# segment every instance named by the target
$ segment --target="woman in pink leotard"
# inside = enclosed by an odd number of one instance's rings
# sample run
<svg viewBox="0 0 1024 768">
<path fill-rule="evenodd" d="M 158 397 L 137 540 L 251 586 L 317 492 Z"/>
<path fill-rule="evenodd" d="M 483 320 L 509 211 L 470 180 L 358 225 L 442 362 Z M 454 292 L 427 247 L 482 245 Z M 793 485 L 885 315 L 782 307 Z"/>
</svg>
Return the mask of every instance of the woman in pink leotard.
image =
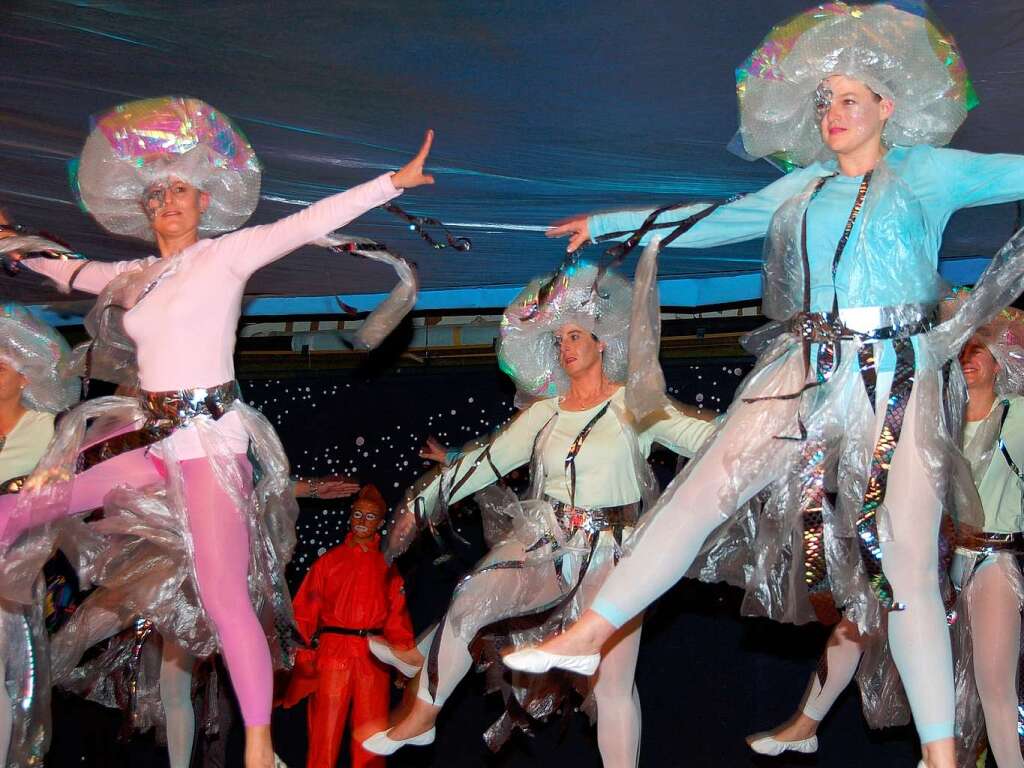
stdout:
<svg viewBox="0 0 1024 768">
<path fill-rule="evenodd" d="M 22 495 L 0 505 L 0 550 L 7 548 L 25 530 L 101 506 L 108 492 L 117 486 L 165 491 L 192 558 L 197 589 L 236 690 L 246 727 L 246 767 L 267 768 L 275 763 L 269 728 L 272 693 L 272 659 L 264 628 L 272 617 L 281 633 L 292 618 L 282 571 L 294 545 L 295 509 L 283 451 L 269 423 L 240 399 L 233 368 L 234 338 L 246 280 L 258 269 L 399 195 L 402 190 L 434 182 L 422 169 L 433 137 L 429 131 L 418 154 L 403 168 L 326 199 L 273 224 L 248 228 L 210 240 L 199 237 L 240 227 L 258 201 L 259 166 L 246 140 L 225 116 L 196 99 L 165 98 L 123 104 L 100 120 L 83 149 L 78 179 L 82 203 L 107 230 L 155 241 L 160 256 L 114 263 L 68 259 L 24 258 L 21 263 L 67 289 L 73 288 L 101 295 L 87 323 L 98 343 L 87 356 L 93 362 L 135 359 L 140 394 L 136 401 L 109 397 L 90 401 L 68 415 Z M 136 409 L 134 427 L 81 451 L 86 423 L 114 407 Z"/>
</svg>

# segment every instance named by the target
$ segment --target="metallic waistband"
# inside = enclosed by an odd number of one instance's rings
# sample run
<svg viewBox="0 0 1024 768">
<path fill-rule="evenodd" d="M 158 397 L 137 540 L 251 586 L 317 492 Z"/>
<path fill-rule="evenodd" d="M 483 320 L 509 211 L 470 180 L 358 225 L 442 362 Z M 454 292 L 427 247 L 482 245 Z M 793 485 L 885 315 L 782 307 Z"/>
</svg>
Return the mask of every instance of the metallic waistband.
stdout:
<svg viewBox="0 0 1024 768">
<path fill-rule="evenodd" d="M 579 529 L 593 536 L 602 531 L 634 526 L 638 520 L 640 503 L 610 507 L 590 508 L 574 506 L 548 497 L 557 521 L 570 536 Z"/>
<path fill-rule="evenodd" d="M 790 317 L 786 323 L 788 331 L 805 340 L 817 343 L 832 342 L 844 340 L 859 340 L 868 341 L 907 338 L 928 331 L 935 323 L 935 309 L 926 305 L 907 305 L 895 307 L 868 307 L 841 309 L 838 314 L 815 312 L 799 312 Z"/>
<path fill-rule="evenodd" d="M 140 391 L 138 398 L 141 406 L 147 417 L 147 427 L 161 429 L 174 428 L 187 425 L 192 419 L 201 416 L 208 416 L 215 420 L 223 416 L 233 402 L 242 399 L 237 381 L 232 380 L 212 387 L 174 391 L 156 392 Z"/>
<path fill-rule="evenodd" d="M 958 533 L 956 543 L 957 547 L 974 552 L 994 553 L 999 552 L 1006 552 L 1014 554 L 1024 554 L 1024 533 L 1020 532 L 1014 533 L 992 533 L 969 528 L 962 528 Z"/>
</svg>

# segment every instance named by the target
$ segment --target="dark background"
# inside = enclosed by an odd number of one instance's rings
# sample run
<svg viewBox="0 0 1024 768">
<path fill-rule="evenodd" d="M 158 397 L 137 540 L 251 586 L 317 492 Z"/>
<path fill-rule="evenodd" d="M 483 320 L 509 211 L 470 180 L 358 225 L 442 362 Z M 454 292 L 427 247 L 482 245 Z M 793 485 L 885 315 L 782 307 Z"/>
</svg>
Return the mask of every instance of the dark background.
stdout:
<svg viewBox="0 0 1024 768">
<path fill-rule="evenodd" d="M 774 726 L 794 711 L 828 633 L 822 626 L 793 627 L 738 616 L 739 592 L 728 587 L 683 581 L 649 613 L 636 677 L 644 712 L 641 766 L 909 766 L 915 761 L 915 737 L 909 728 L 871 733 L 863 723 L 855 690 L 847 691 L 823 727 L 819 755 L 756 760 L 743 741 L 743 735 Z M 298 473 L 313 474 L 340 471 L 377 484 L 392 504 L 425 468 L 415 451 L 424 435 L 431 432 L 454 445 L 496 425 L 512 413 L 512 386 L 493 366 L 481 367 L 409 368 L 376 372 L 367 369 L 242 381 L 247 399 L 267 414 L 279 432 Z M 479 735 L 502 711 L 498 696 L 484 696 L 481 677 L 471 673 L 451 698 L 440 720 L 437 742 L 430 748 L 405 748 L 389 761 L 391 766 L 600 766 L 596 740 L 585 717 L 575 712 L 540 727 L 532 738 L 517 734 L 497 756 L 490 754 Z M 55 703 L 54 739 L 47 765 L 55 767 L 166 766 L 166 755 L 151 734 L 120 741 L 121 715 L 59 694 Z M 479 527 L 468 505 L 457 518 L 459 530 L 474 546 L 451 545 L 449 562 L 434 566 L 438 551 L 430 541 L 413 548 L 400 563 L 408 581 L 409 603 L 417 630 L 425 628 L 443 612 L 455 581 L 481 552 Z M 682 401 L 719 407 L 729 399 L 750 361 L 724 359 L 711 362 L 670 361 L 664 366 L 672 393 Z M 298 525 L 300 542 L 290 575 L 295 586 L 319 551 L 343 540 L 348 503 L 306 501 Z M 305 707 L 275 712 L 274 729 L 277 752 L 294 768 L 305 764 Z M 659 451 L 654 458 L 659 475 L 667 479 L 676 464 L 674 455 Z M 241 731 L 237 723 L 230 740 L 231 765 L 240 765 Z M 347 746 L 339 765 L 348 765 Z"/>
</svg>

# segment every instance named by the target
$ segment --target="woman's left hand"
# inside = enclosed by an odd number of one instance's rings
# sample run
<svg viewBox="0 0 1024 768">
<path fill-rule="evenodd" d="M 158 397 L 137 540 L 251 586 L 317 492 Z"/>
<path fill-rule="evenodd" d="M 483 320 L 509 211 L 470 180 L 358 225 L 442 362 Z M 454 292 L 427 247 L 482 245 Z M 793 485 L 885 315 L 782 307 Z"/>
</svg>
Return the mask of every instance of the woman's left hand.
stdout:
<svg viewBox="0 0 1024 768">
<path fill-rule="evenodd" d="M 431 148 L 434 133 L 431 128 L 426 133 L 422 146 L 416 156 L 408 163 L 398 171 L 392 174 L 391 181 L 397 189 L 409 189 L 423 185 L 434 184 L 434 177 L 423 172 L 424 165 Z"/>
</svg>

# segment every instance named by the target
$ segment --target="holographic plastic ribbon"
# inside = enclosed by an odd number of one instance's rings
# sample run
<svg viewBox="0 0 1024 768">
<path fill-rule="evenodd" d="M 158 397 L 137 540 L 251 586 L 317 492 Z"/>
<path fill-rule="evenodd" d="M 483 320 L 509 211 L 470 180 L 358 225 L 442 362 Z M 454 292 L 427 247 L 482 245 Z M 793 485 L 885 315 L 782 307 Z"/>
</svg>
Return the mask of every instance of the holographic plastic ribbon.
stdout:
<svg viewBox="0 0 1024 768">
<path fill-rule="evenodd" d="M 455 250 L 464 252 L 471 250 L 472 244 L 470 239 L 466 237 L 453 235 L 440 220 L 432 217 L 411 215 L 406 212 L 395 203 L 390 202 L 380 206 L 386 211 L 394 215 L 403 221 L 434 249 L 442 249 L 446 247 L 451 247 Z M 443 232 L 446 243 L 439 242 L 427 231 L 428 227 L 440 228 Z"/>
<path fill-rule="evenodd" d="M 0 240 L 0 261 L 5 272 L 13 277 L 21 272 L 20 260 L 27 256 L 41 257 L 64 260 L 83 260 L 83 264 L 88 263 L 82 255 L 75 252 L 68 246 L 52 235 L 43 232 L 33 233 L 20 225 L 0 224 L 0 232 L 9 232 L 13 234 Z"/>
<path fill-rule="evenodd" d="M 896 355 L 896 368 L 887 403 L 882 429 L 876 444 L 870 465 L 868 482 L 856 526 L 860 549 L 872 590 L 884 607 L 900 611 L 904 606 L 895 602 L 891 587 L 882 570 L 881 544 L 878 532 L 877 513 L 885 498 L 890 467 L 900 436 L 915 379 L 915 353 L 911 339 L 894 339 L 893 344 Z"/>
<path fill-rule="evenodd" d="M 800 506 L 803 529 L 802 533 L 804 578 L 809 598 L 818 620 L 825 624 L 835 623 L 839 617 L 832 596 L 824 548 L 824 524 L 823 515 L 826 496 L 824 481 L 825 473 L 826 443 L 822 441 L 809 441 L 804 446 L 801 457 L 802 469 L 801 473 L 802 483 Z"/>
</svg>

